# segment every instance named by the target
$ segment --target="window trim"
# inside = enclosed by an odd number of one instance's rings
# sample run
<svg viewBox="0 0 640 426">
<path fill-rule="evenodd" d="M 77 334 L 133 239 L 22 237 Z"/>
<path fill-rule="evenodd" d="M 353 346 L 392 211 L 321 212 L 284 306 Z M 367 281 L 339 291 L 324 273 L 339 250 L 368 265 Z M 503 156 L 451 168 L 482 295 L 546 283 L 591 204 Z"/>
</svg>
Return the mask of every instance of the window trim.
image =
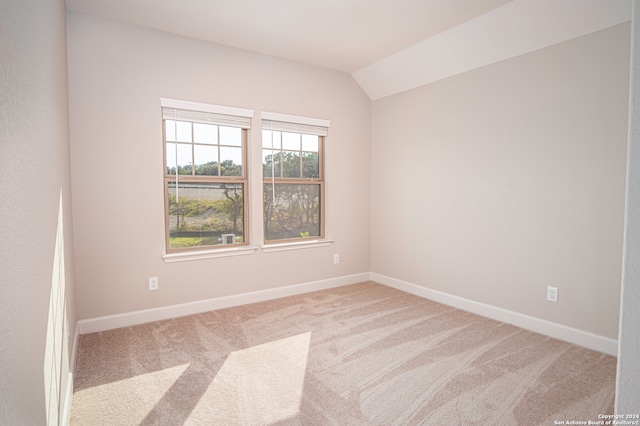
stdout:
<svg viewBox="0 0 640 426">
<path fill-rule="evenodd" d="M 268 253 L 284 251 L 303 249 L 329 246 L 335 242 L 334 240 L 323 238 L 315 238 L 311 239 L 298 239 L 294 241 L 270 243 L 266 243 L 261 248 L 264 253 Z M 285 241 L 283 240 L 276 240 L 279 241 Z"/>
<path fill-rule="evenodd" d="M 246 246 L 239 246 L 220 248 L 196 250 L 166 253 L 162 257 L 165 263 L 169 263 L 216 258 L 237 256 L 253 254 L 259 247 L 248 245 Z"/>
<path fill-rule="evenodd" d="M 274 127 L 265 130 L 274 130 L 287 131 L 299 133 L 306 133 L 301 130 L 306 130 L 307 134 L 314 134 L 320 136 L 327 136 L 331 124 L 330 120 L 292 115 L 263 111 L 261 113 L 262 129 L 265 129 L 265 124 L 269 125 Z"/>
<path fill-rule="evenodd" d="M 201 112 L 248 118 L 250 121 L 254 116 L 254 110 L 234 107 L 224 106 L 188 101 L 165 98 L 160 98 L 161 106 L 163 108 L 172 108 L 178 110 Z"/>
<path fill-rule="evenodd" d="M 224 257 L 252 253 L 258 248 L 250 246 L 250 208 L 249 171 L 251 167 L 249 163 L 249 135 L 254 112 L 253 110 L 165 98 L 161 98 L 163 166 L 163 180 L 165 235 L 165 243 L 163 259 L 168 262 L 216 257 Z M 169 206 L 168 186 L 170 182 L 214 183 L 222 184 L 229 183 L 241 183 L 243 187 L 243 242 L 230 245 L 211 245 L 176 248 L 170 249 Z M 195 168 L 192 169 L 192 175 L 167 175 L 166 120 L 185 121 L 193 123 L 203 122 L 221 126 L 241 128 L 242 168 L 242 176 L 221 176 L 195 175 Z M 175 113 L 174 117 L 165 117 L 165 112 L 173 108 Z M 192 149 L 195 142 L 191 140 Z M 218 164 L 222 163 L 218 157 Z"/>
</svg>

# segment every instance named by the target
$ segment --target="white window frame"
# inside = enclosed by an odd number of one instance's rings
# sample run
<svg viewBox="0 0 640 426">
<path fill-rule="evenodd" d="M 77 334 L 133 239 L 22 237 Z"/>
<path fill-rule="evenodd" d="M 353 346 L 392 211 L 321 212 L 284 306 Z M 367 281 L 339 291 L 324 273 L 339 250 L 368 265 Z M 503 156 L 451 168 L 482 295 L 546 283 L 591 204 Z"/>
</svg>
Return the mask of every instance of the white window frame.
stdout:
<svg viewBox="0 0 640 426">
<path fill-rule="evenodd" d="M 316 135 L 322 138 L 321 159 L 321 178 L 320 182 L 321 186 L 321 210 L 320 214 L 321 220 L 321 237 L 303 238 L 288 240 L 272 240 L 266 241 L 264 233 L 264 210 L 260 220 L 262 224 L 262 250 L 266 253 L 307 248 L 322 247 L 332 244 L 334 241 L 326 238 L 326 209 L 325 194 L 326 178 L 324 164 L 325 158 L 324 147 L 328 133 L 331 124 L 330 120 L 286 114 L 265 111 L 261 111 L 261 117 L 262 123 L 261 130 L 271 130 Z M 261 172 L 260 182 L 261 192 L 264 191 L 264 179 Z M 260 148 L 262 151 L 262 143 Z"/>
<path fill-rule="evenodd" d="M 169 229 L 167 223 L 168 219 L 167 188 L 166 160 L 165 156 L 166 144 L 165 137 L 162 138 L 163 146 L 163 190 L 165 198 L 164 216 L 165 220 L 165 253 L 162 257 L 166 263 L 181 261 L 252 254 L 258 248 L 250 245 L 250 203 L 247 195 L 251 194 L 249 186 L 249 171 L 251 167 L 248 160 L 249 146 L 249 136 L 254 110 L 165 98 L 161 98 L 160 102 L 163 115 L 162 119 L 164 135 L 164 119 L 171 119 L 208 122 L 222 126 L 239 127 L 243 129 L 243 158 L 243 175 L 241 180 L 244 184 L 244 207 L 245 213 L 243 221 L 245 240 L 245 244 L 229 246 L 230 245 L 192 247 L 182 250 L 169 251 L 168 242 L 168 235 Z M 173 117 L 169 116 L 172 111 Z"/>
</svg>

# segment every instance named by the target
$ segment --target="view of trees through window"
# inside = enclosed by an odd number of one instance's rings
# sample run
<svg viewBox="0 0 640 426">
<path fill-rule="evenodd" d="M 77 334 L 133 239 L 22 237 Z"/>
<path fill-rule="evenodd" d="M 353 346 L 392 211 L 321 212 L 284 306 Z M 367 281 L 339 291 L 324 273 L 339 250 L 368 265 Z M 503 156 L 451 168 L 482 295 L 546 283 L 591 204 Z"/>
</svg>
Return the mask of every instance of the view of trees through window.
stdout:
<svg viewBox="0 0 640 426">
<path fill-rule="evenodd" d="M 321 236 L 320 221 L 320 185 L 277 184 L 273 185 L 269 183 L 264 185 L 264 226 L 265 240 L 276 240 L 315 237 Z"/>
<path fill-rule="evenodd" d="M 196 122 L 173 120 L 165 120 L 165 183 L 167 203 L 168 248 L 172 250 L 194 247 L 240 244 L 245 241 L 245 186 L 243 164 L 244 153 L 243 130 L 239 128 Z"/>
<path fill-rule="evenodd" d="M 197 103 L 163 98 L 161 102 L 163 126 L 166 252 L 190 251 L 225 246 L 246 245 L 250 243 L 248 234 L 249 220 L 248 204 L 250 190 L 247 176 L 248 136 L 254 110 Z M 261 115 L 263 129 L 260 144 L 257 148 L 262 150 L 263 222 L 264 244 L 299 241 L 309 238 L 324 238 L 324 139 L 331 121 L 262 111 Z"/>
<path fill-rule="evenodd" d="M 170 248 L 176 248 L 239 243 L 243 242 L 244 216 L 243 184 L 205 183 L 179 183 L 169 182 L 168 187 L 168 211 L 170 235 Z"/>
<path fill-rule="evenodd" d="M 321 145 L 322 140 L 319 136 L 297 133 L 263 130 L 263 180 L 264 237 L 266 241 L 296 239 L 322 236 L 321 211 L 322 190 Z"/>
</svg>

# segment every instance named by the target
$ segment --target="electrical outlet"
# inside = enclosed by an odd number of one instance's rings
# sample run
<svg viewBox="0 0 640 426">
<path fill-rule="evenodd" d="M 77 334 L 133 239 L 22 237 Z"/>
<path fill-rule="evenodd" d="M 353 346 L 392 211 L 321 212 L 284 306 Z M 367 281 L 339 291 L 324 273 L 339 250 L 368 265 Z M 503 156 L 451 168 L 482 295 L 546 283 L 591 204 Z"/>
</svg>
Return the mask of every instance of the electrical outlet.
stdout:
<svg viewBox="0 0 640 426">
<path fill-rule="evenodd" d="M 158 281 L 158 277 L 149 277 L 148 280 L 149 290 L 152 291 L 158 290 L 159 286 Z"/>
<path fill-rule="evenodd" d="M 333 263 L 335 264 L 339 264 L 340 262 L 340 254 L 334 254 L 333 257 Z"/>
<path fill-rule="evenodd" d="M 547 301 L 558 303 L 558 288 L 556 287 L 548 286 L 547 289 Z"/>
</svg>

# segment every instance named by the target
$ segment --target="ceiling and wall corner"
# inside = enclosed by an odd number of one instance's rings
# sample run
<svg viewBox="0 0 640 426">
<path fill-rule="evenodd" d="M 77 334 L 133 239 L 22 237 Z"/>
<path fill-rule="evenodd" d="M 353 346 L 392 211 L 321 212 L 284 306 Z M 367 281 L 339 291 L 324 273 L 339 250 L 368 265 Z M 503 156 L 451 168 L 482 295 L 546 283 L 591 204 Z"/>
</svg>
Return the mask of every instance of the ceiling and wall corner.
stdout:
<svg viewBox="0 0 640 426">
<path fill-rule="evenodd" d="M 67 6 L 71 10 L 98 15 L 112 19 L 236 48 L 349 73 L 386 57 L 400 50 L 501 6 L 513 0 L 324 0 L 320 2 L 293 0 L 258 1 L 254 0 L 146 0 L 67 0 Z"/>
<path fill-rule="evenodd" d="M 295 0 L 280 0 L 276 2 L 207 0 L 138 0 L 134 2 L 126 0 L 67 0 L 68 9 L 95 15 L 210 42 L 349 73 L 372 100 L 378 99 L 597 31 L 631 20 L 631 0 L 459 0 L 377 0 L 324 1 L 321 5 Z"/>
<path fill-rule="evenodd" d="M 573 0 L 516 0 L 421 42 L 356 71 L 351 74 L 372 100 L 378 99 L 437 81 L 455 75 L 550 46 L 631 20 L 631 1 Z"/>
</svg>

